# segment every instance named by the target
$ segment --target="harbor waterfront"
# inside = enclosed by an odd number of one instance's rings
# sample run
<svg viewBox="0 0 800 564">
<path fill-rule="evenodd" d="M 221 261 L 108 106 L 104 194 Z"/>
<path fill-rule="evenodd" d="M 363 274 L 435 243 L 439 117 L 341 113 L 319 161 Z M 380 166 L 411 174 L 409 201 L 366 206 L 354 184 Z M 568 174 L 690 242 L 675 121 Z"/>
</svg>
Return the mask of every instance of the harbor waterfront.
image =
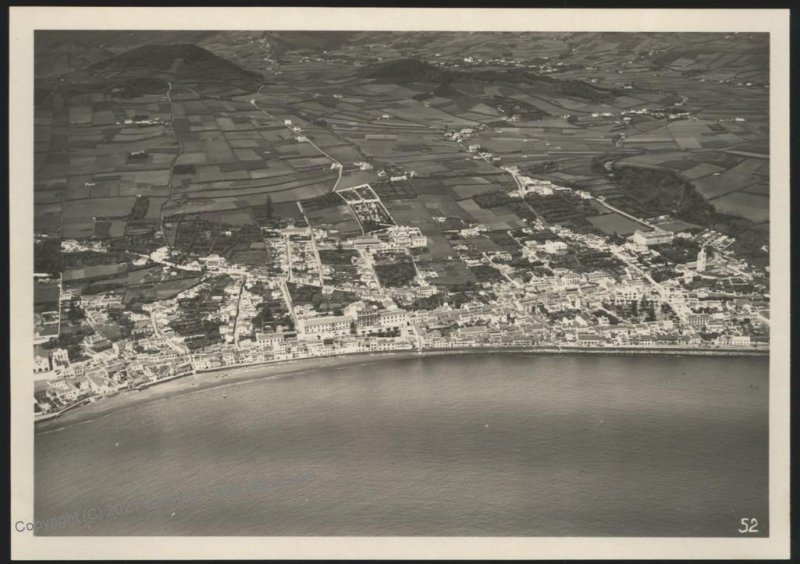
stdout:
<svg viewBox="0 0 800 564">
<path fill-rule="evenodd" d="M 741 517 L 758 519 L 758 535 L 768 535 L 768 357 L 533 354 L 507 353 L 421 355 L 406 353 L 325 358 L 198 374 L 137 392 L 108 397 L 38 426 L 35 438 L 35 515 L 40 535 L 380 535 L 597 536 L 614 533 L 632 536 L 736 536 Z"/>
</svg>

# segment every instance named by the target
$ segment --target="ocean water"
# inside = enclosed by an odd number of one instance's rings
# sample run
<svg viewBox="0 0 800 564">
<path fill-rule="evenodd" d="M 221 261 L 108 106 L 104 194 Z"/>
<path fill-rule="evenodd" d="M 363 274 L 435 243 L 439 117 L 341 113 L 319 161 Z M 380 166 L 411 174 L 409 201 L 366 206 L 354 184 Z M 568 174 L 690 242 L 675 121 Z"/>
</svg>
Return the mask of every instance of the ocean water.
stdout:
<svg viewBox="0 0 800 564">
<path fill-rule="evenodd" d="M 305 372 L 281 379 L 251 381 L 175 395 L 116 412 L 93 421 L 70 423 L 60 429 L 35 433 L 35 513 L 40 535 L 489 536 L 738 536 L 741 518 L 757 518 L 759 535 L 768 533 L 768 358 L 617 356 L 553 356 L 514 354 L 491 354 L 380 360 Z"/>
</svg>

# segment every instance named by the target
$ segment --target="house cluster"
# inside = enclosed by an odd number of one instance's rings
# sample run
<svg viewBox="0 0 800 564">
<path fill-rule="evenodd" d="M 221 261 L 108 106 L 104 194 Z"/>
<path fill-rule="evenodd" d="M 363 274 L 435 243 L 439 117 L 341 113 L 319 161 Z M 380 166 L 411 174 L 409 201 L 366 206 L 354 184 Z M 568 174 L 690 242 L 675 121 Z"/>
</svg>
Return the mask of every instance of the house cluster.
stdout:
<svg viewBox="0 0 800 564">
<path fill-rule="evenodd" d="M 487 347 L 626 347 L 764 349 L 769 347 L 769 293 L 752 268 L 729 250 L 735 239 L 709 229 L 690 234 L 672 226 L 669 218 L 650 219 L 625 242 L 533 219 L 526 227 L 505 234 L 518 243 L 518 251 L 471 246 L 492 235 L 487 225 L 462 225 L 447 232 L 462 267 L 481 274 L 467 299 L 452 299 L 437 267 L 415 262 L 413 250 L 427 247 L 429 240 L 417 226 L 395 225 L 374 190 L 367 185 L 341 190 L 340 197 L 376 228 L 355 237 L 302 224 L 261 230 L 266 264 L 255 269 L 214 254 L 185 260 L 165 246 L 144 258 L 174 273 L 178 268 L 201 273 L 203 281 L 173 297 L 141 305 L 138 311 L 128 311 L 118 291 L 84 294 L 57 284 L 42 309 L 55 308 L 48 325 L 41 310 L 38 314 L 40 340 L 34 356 L 34 409 L 38 417 L 50 417 L 64 409 L 121 390 L 140 387 L 200 371 L 283 360 L 372 351 L 446 349 Z M 77 344 L 83 355 L 76 361 L 69 346 L 54 346 L 62 318 L 78 313 L 92 331 Z M 520 175 L 516 166 L 507 168 L 518 184 L 518 195 L 548 196 L 561 191 L 592 197 L 549 182 Z M 379 267 L 396 258 L 414 266 L 413 282 L 383 287 L 377 275 Z M 695 244 L 696 256 L 663 272 L 659 249 L 674 242 Z M 66 240 L 61 243 L 66 252 L 105 251 L 103 243 Z M 289 287 L 313 287 L 312 297 L 293 305 Z M 331 306 L 333 292 L 351 293 L 354 301 Z M 125 335 L 115 333 L 114 325 L 122 312 L 127 320 Z M 321 260 L 322 250 L 342 263 Z M 56 327 L 50 335 L 45 326 Z"/>
<path fill-rule="evenodd" d="M 131 117 L 124 118 L 121 122 L 117 122 L 118 125 L 148 126 L 156 125 L 161 125 L 164 123 L 162 119 L 157 117 L 152 118 L 148 115 L 144 114 L 136 114 Z"/>
</svg>

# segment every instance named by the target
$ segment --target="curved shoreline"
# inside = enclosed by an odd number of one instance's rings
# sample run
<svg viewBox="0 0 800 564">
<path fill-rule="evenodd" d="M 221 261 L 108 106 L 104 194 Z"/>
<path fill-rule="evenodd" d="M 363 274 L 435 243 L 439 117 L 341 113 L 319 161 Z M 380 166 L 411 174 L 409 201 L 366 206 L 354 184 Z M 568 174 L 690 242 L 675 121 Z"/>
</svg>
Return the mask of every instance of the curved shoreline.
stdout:
<svg viewBox="0 0 800 564">
<path fill-rule="evenodd" d="M 741 349 L 695 349 L 567 347 L 483 347 L 479 348 L 461 348 L 431 349 L 423 351 L 382 351 L 351 353 L 291 360 L 271 361 L 245 366 L 224 367 L 198 372 L 161 383 L 155 383 L 140 391 L 124 390 L 111 396 L 99 397 L 96 402 L 75 409 L 71 406 L 60 416 L 35 422 L 34 429 L 35 433 L 58 431 L 69 425 L 89 422 L 135 406 L 197 391 L 203 391 L 235 384 L 264 379 L 282 379 L 307 372 L 380 361 L 394 361 L 455 355 L 474 354 L 508 354 L 557 356 L 593 354 L 607 356 L 718 356 L 731 357 L 736 356 L 769 358 L 769 351 Z"/>
</svg>

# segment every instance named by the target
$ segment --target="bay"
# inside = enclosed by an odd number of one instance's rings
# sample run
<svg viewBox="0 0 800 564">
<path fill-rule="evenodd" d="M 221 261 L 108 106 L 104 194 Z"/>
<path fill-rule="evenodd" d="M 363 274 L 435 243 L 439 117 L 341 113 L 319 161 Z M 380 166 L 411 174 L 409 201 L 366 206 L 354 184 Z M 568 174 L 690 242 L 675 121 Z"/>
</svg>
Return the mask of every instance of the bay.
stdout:
<svg viewBox="0 0 800 564">
<path fill-rule="evenodd" d="M 197 389 L 137 405 L 102 417 L 35 434 L 35 519 L 41 521 L 38 535 L 483 536 L 737 536 L 741 518 L 757 518 L 760 536 L 768 534 L 768 358 L 541 355 L 510 353 L 392 359 L 348 364 L 274 379 L 254 379 L 219 388 Z"/>
</svg>

